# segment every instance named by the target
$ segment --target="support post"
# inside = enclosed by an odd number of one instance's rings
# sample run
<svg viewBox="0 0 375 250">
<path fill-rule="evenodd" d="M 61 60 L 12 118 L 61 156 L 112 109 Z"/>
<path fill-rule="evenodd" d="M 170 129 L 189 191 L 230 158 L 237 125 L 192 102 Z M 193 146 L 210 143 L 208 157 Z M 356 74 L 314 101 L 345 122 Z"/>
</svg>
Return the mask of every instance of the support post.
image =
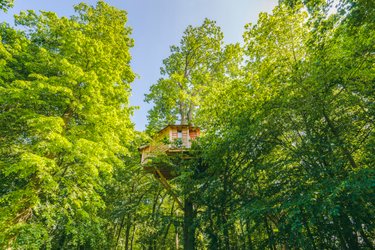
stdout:
<svg viewBox="0 0 375 250">
<path fill-rule="evenodd" d="M 176 194 L 173 191 L 171 187 L 168 182 L 164 176 L 160 171 L 161 170 L 156 169 L 156 173 L 158 174 L 160 183 L 169 191 L 173 198 L 177 203 L 180 209 L 183 210 L 184 210 L 183 206 L 181 202 L 178 198 Z"/>
</svg>

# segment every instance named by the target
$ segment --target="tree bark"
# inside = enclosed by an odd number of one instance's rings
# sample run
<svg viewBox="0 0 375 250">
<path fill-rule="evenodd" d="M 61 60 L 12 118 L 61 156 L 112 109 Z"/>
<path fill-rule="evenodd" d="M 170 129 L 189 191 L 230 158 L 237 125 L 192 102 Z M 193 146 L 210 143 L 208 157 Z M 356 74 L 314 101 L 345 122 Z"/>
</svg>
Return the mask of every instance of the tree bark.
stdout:
<svg viewBox="0 0 375 250">
<path fill-rule="evenodd" d="M 184 249 L 187 250 L 194 250 L 195 248 L 195 228 L 193 222 L 194 224 L 194 213 L 193 204 L 189 198 L 185 198 L 184 205 L 184 223 L 183 227 L 184 239 Z"/>
<path fill-rule="evenodd" d="M 130 236 L 130 232 L 132 225 L 130 221 L 129 214 L 128 216 L 128 220 L 125 233 L 125 249 L 128 250 L 129 250 L 129 244 Z"/>
<path fill-rule="evenodd" d="M 177 223 L 173 226 L 175 226 L 175 244 L 176 250 L 180 249 L 179 248 L 179 237 L 178 230 L 178 226 L 176 225 Z"/>
</svg>

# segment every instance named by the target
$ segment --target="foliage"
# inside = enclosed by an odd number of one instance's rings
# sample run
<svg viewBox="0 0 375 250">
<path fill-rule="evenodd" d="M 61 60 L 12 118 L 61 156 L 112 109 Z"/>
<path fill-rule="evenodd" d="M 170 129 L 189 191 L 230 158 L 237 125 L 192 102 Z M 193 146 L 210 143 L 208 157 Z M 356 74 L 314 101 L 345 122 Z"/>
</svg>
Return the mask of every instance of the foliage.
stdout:
<svg viewBox="0 0 375 250">
<path fill-rule="evenodd" d="M 373 154 L 371 148 L 373 144 L 373 110 L 372 106 L 373 58 L 370 54 L 374 47 L 368 41 L 373 40 L 374 34 L 369 23 L 354 26 L 349 14 L 346 19 L 338 13 L 324 18 L 306 15 L 300 5 L 292 9 L 281 5 L 274 10 L 273 15 L 261 14 L 257 25 L 248 25 L 244 36 L 245 42 L 244 51 L 246 56 L 245 73 L 242 79 L 235 79 L 224 86 L 218 86 L 202 107 L 202 120 L 209 131 L 203 141 L 202 157 L 208 165 L 206 180 L 199 180 L 199 185 L 207 185 L 200 192 L 202 197 L 196 202 L 204 207 L 200 221 L 206 228 L 209 248 L 227 248 L 234 245 L 247 248 L 269 248 L 290 247 L 320 249 L 332 248 L 345 249 L 372 248 L 374 205 L 372 188 L 374 183 Z M 242 245 L 238 245 L 238 238 L 244 239 Z"/>
<path fill-rule="evenodd" d="M 200 248 L 217 249 L 241 248 L 246 249 L 310 248 L 315 249 L 373 249 L 374 213 L 373 186 L 374 182 L 373 119 L 374 43 L 373 14 L 365 11 L 366 1 L 356 3 L 344 1 L 338 3 L 336 12 L 330 10 L 332 3 L 322 1 L 287 1 L 289 5 L 281 4 L 270 14 L 262 13 L 257 23 L 246 25 L 242 52 L 235 49 L 227 50 L 227 56 L 232 59 L 224 62 L 221 68 L 226 73 L 220 74 L 211 70 L 212 82 L 200 91 L 199 107 L 194 118 L 195 123 L 206 131 L 205 135 L 200 141 L 196 157 L 177 179 L 184 195 L 192 196 L 196 214 L 195 224 L 199 230 L 196 235 Z"/>
<path fill-rule="evenodd" d="M 0 0 L 0 10 L 1 10 L 6 12 L 8 8 L 9 8 L 13 7 L 14 3 L 14 0 Z"/>
<path fill-rule="evenodd" d="M 179 46 L 171 46 L 171 55 L 163 61 L 163 66 L 160 73 L 165 77 L 159 79 L 158 82 L 150 87 L 150 93 L 146 95 L 146 102 L 154 102 L 154 107 L 149 112 L 149 124 L 147 130 L 152 133 L 157 131 L 168 124 L 173 124 L 178 121 L 182 124 L 193 124 L 196 112 L 205 93 L 210 89 L 211 83 L 215 81 L 224 73 L 222 69 L 225 61 L 232 59 L 225 56 L 223 42 L 223 34 L 215 22 L 208 19 L 205 19 L 202 25 L 198 27 L 188 26 L 184 33 Z M 231 47 L 239 47 L 233 44 Z"/>
<path fill-rule="evenodd" d="M 82 4 L 76 5 L 76 16 L 59 18 L 52 12 L 23 12 L 15 19 L 24 31 L 19 31 L 4 23 L 0 28 L 0 248 L 24 249 L 182 249 L 181 236 L 185 233 L 184 248 L 209 249 L 373 249 L 375 238 L 374 162 L 375 148 L 374 64 L 375 16 L 373 1 L 363 0 L 354 1 L 282 0 L 271 14 L 261 13 L 257 23 L 246 25 L 242 44 L 224 44 L 222 32 L 215 22 L 207 19 L 199 27 L 187 26 L 179 45 L 171 47 L 171 55 L 163 61 L 162 76 L 151 88 L 145 100 L 156 104 L 149 114 L 148 134 L 134 131 L 130 118 L 132 111 L 128 101 L 130 85 L 134 78 L 130 65 L 129 47 L 133 45 L 125 13 L 99 1 L 95 7 Z M 155 156 L 149 163 L 159 170 L 168 170 L 173 178 L 166 189 L 162 179 L 146 166 L 140 166 L 138 147 L 153 141 L 148 137 L 162 127 L 179 121 L 183 124 L 193 124 L 200 127 L 204 133 L 188 150 L 170 157 L 164 149 L 171 139 L 160 138 L 160 147 L 153 142 Z M 0 1 L 0 9 L 7 9 L 10 1 Z M 176 197 L 186 202 L 183 210 L 179 208 Z M 182 140 L 175 140 L 172 146 L 179 147 Z M 185 236 L 194 231 L 196 239 Z"/>
<path fill-rule="evenodd" d="M 115 170 L 123 167 L 123 159 L 129 155 L 128 147 L 133 137 L 133 127 L 130 121 L 131 108 L 128 107 L 129 85 L 135 77 L 129 66 L 130 59 L 129 48 L 133 43 L 129 37 L 130 29 L 125 26 L 127 18 L 125 13 L 99 1 L 95 7 L 79 4 L 75 8 L 77 15 L 70 18 L 60 18 L 50 12 L 41 12 L 40 16 L 31 11 L 23 13 L 16 17 L 17 24 L 24 26 L 26 32 L 16 31 L 6 25 L 1 26 L 2 50 L 0 85 L 0 117 L 1 137 L 0 158 L 1 200 L 0 213 L 1 245 L 6 247 L 23 248 L 27 246 L 35 248 L 62 248 L 103 246 L 105 220 L 99 215 L 106 207 L 104 199 L 106 192 L 105 188 Z"/>
</svg>

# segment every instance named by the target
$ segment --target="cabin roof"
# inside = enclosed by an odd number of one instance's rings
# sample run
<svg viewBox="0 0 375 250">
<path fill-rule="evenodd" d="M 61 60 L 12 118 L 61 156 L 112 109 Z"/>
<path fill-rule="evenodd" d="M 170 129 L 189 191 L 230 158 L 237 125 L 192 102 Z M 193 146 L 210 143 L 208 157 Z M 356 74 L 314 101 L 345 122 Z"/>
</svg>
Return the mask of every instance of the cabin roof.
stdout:
<svg viewBox="0 0 375 250">
<path fill-rule="evenodd" d="M 194 129 L 198 129 L 200 128 L 192 125 L 184 124 L 186 125 L 178 124 L 170 124 L 168 125 L 167 125 L 163 128 L 157 132 L 157 134 L 161 134 L 160 133 L 168 128 L 172 127 L 179 128 L 184 128 L 188 127 L 190 130 L 190 128 Z M 140 151 L 148 147 L 150 145 L 148 144 L 144 145 L 143 145 L 138 148 L 138 151 Z"/>
<path fill-rule="evenodd" d="M 185 124 L 187 125 L 175 124 L 172 124 L 168 125 L 163 128 L 156 133 L 160 133 L 170 127 L 184 128 L 186 127 L 196 129 L 198 129 L 198 127 L 191 125 Z"/>
</svg>

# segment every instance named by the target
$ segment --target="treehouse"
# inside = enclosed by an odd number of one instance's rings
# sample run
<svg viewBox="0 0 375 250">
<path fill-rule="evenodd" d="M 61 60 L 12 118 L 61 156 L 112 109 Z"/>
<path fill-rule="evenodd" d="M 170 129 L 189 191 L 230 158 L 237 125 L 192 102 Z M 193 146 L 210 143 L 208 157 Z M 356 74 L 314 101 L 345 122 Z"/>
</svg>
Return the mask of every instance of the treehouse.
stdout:
<svg viewBox="0 0 375 250">
<path fill-rule="evenodd" d="M 196 139 L 200 134 L 200 129 L 190 125 L 168 125 L 157 133 L 154 139 L 150 144 L 140 147 L 139 150 L 141 154 L 141 163 L 143 167 L 147 172 L 152 173 L 158 178 L 167 180 L 174 178 L 177 174 L 171 162 L 167 158 L 178 155 L 187 157 L 189 149 L 191 148 L 192 141 Z"/>
</svg>

